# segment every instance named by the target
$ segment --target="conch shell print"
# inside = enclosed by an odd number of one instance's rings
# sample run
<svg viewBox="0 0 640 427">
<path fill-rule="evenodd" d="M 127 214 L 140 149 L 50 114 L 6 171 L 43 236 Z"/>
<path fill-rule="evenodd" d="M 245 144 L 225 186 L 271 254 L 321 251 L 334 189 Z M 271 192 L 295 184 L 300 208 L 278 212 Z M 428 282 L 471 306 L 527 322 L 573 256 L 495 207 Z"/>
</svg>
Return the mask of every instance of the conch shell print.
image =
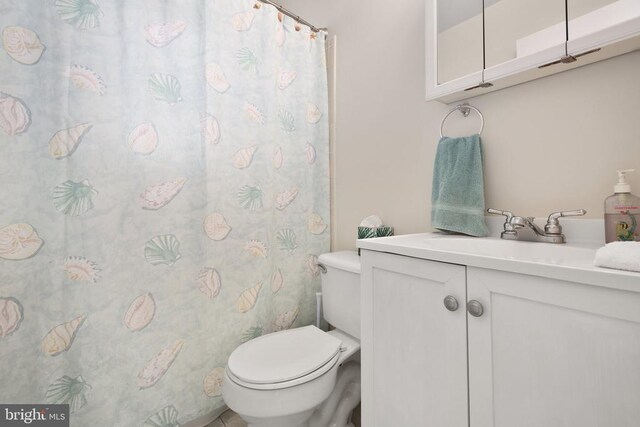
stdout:
<svg viewBox="0 0 640 427">
<path fill-rule="evenodd" d="M 215 298 L 220 292 L 222 283 L 220 275 L 216 269 L 212 268 L 203 268 L 200 272 L 196 282 L 198 286 L 200 291 L 207 296 L 210 300 Z"/>
<path fill-rule="evenodd" d="M 76 182 L 69 180 L 53 188 L 53 200 L 54 206 L 58 211 L 67 215 L 74 216 L 82 215 L 94 207 L 92 199 L 93 195 L 97 193 L 88 180 L 84 180 L 81 182 Z"/>
<path fill-rule="evenodd" d="M 245 31 L 251 28 L 252 23 L 254 18 L 254 13 L 251 11 L 247 11 L 245 12 L 240 12 L 233 15 L 232 20 L 232 25 L 235 30 L 240 31 Z"/>
<path fill-rule="evenodd" d="M 305 148 L 305 152 L 307 160 L 307 163 L 311 165 L 315 163 L 317 156 L 316 150 L 314 146 L 310 143 L 306 143 Z"/>
<path fill-rule="evenodd" d="M 319 275 L 320 274 L 320 270 L 318 264 L 318 257 L 315 255 L 309 255 L 305 258 L 304 262 L 304 265 L 307 271 L 310 276 L 315 277 Z"/>
<path fill-rule="evenodd" d="M 140 195 L 138 200 L 143 209 L 153 210 L 157 210 L 165 206 L 174 199 L 183 187 L 187 180 L 188 179 L 182 177 L 170 181 L 166 181 L 155 184 L 149 187 Z"/>
<path fill-rule="evenodd" d="M 208 84 L 215 90 L 220 93 L 224 93 L 230 88 L 230 84 L 227 79 L 225 73 L 219 65 L 215 63 L 209 63 L 206 67 L 206 79 Z"/>
<path fill-rule="evenodd" d="M 158 354 L 148 361 L 138 375 L 138 385 L 140 389 L 145 389 L 151 387 L 157 383 L 168 370 L 175 360 L 184 344 L 184 341 L 178 340 L 171 346 L 163 349 Z"/>
<path fill-rule="evenodd" d="M 296 197 L 298 193 L 298 189 L 294 187 L 286 191 L 280 193 L 276 195 L 275 204 L 276 209 L 280 210 L 284 210 Z"/>
<path fill-rule="evenodd" d="M 82 282 L 89 282 L 96 283 L 99 278 L 98 274 L 100 270 L 95 262 L 89 260 L 84 257 L 70 256 L 64 260 L 64 269 L 69 279 L 73 281 Z"/>
<path fill-rule="evenodd" d="M 234 154 L 233 159 L 233 166 L 239 169 L 247 168 L 251 164 L 253 157 L 254 153 L 256 152 L 258 147 L 255 145 L 246 147 L 239 150 Z"/>
<path fill-rule="evenodd" d="M 204 391 L 207 396 L 212 397 L 220 396 L 222 393 L 222 387 L 225 371 L 225 367 L 217 367 L 210 372 L 203 380 L 203 385 Z"/>
<path fill-rule="evenodd" d="M 283 90 L 290 86 L 296 78 L 298 74 L 294 71 L 283 71 L 279 73 L 278 78 L 277 84 L 279 89 Z"/>
<path fill-rule="evenodd" d="M 179 251 L 180 244 L 175 235 L 160 235 L 154 237 L 146 243 L 144 250 L 144 256 L 149 263 L 153 265 L 165 264 L 171 266 L 182 257 Z"/>
<path fill-rule="evenodd" d="M 23 308 L 20 302 L 16 299 L 12 297 L 0 297 L 0 338 L 7 337 L 17 331 L 23 319 Z"/>
<path fill-rule="evenodd" d="M 85 66 L 74 64 L 70 66 L 69 77 L 76 88 L 80 90 L 92 92 L 101 96 L 105 94 L 106 86 L 103 80 L 96 72 Z"/>
<path fill-rule="evenodd" d="M 56 159 L 64 158 L 70 156 L 75 150 L 80 143 L 82 139 L 93 126 L 89 124 L 85 123 L 70 128 L 61 130 L 55 133 L 49 142 L 49 152 L 52 157 Z"/>
<path fill-rule="evenodd" d="M 58 15 L 60 16 L 62 20 L 78 29 L 83 30 L 99 27 L 99 17 L 103 14 L 98 4 L 97 0 L 56 0 L 55 4 Z"/>
<path fill-rule="evenodd" d="M 150 324 L 154 317 L 156 308 L 155 301 L 151 293 L 147 293 L 141 295 L 134 299 L 129 308 L 125 314 L 123 321 L 127 328 L 132 331 L 140 331 Z"/>
<path fill-rule="evenodd" d="M 145 27 L 145 38 L 152 46 L 159 47 L 165 47 L 182 34 L 186 27 L 186 22 L 178 20 L 173 22 L 152 24 Z"/>
<path fill-rule="evenodd" d="M 79 329 L 86 319 L 86 314 L 73 319 L 70 321 L 59 325 L 50 330 L 43 339 L 42 344 L 43 353 L 48 356 L 55 356 L 63 352 L 68 350 L 71 346 Z"/>
<path fill-rule="evenodd" d="M 307 106 L 307 122 L 311 124 L 315 124 L 319 122 L 322 116 L 322 113 L 316 104 L 310 103 Z"/>
<path fill-rule="evenodd" d="M 180 423 L 178 421 L 178 411 L 172 404 L 162 409 L 153 415 L 148 418 L 145 422 L 143 427 L 180 427 Z"/>
<path fill-rule="evenodd" d="M 0 228 L 0 258 L 10 260 L 20 260 L 27 259 L 35 255 L 40 249 L 44 243 L 30 224 L 22 223 L 16 223 Z"/>
<path fill-rule="evenodd" d="M 312 234 L 319 235 L 323 233 L 327 229 L 327 225 L 321 216 L 315 213 L 309 215 L 307 223 L 308 229 Z"/>
<path fill-rule="evenodd" d="M 230 232 L 231 228 L 222 214 L 215 212 L 206 217 L 203 224 L 204 230 L 206 234 L 211 240 L 218 241 L 224 240 Z"/>
<path fill-rule="evenodd" d="M 29 29 L 17 26 L 8 26 L 3 29 L 2 36 L 2 41 L 4 49 L 10 57 L 21 64 L 32 65 L 38 62 L 46 47 L 41 42 L 37 34 Z"/>
<path fill-rule="evenodd" d="M 47 402 L 57 404 L 68 404 L 69 406 L 70 413 L 75 413 L 84 406 L 87 402 L 85 395 L 86 393 L 91 387 L 79 374 L 75 379 L 65 375 L 52 383 L 48 388 L 46 394 Z"/>
<path fill-rule="evenodd" d="M 239 313 L 245 313 L 252 309 L 255 305 L 261 288 L 262 288 L 262 282 L 260 282 L 253 287 L 246 289 L 241 293 L 236 302 L 236 308 Z"/>
<path fill-rule="evenodd" d="M 148 155 L 154 152 L 158 145 L 159 137 L 155 127 L 152 123 L 146 122 L 135 127 L 129 134 L 127 140 L 127 145 L 134 153 L 142 155 Z"/>
<path fill-rule="evenodd" d="M 272 164 L 275 169 L 279 169 L 282 167 L 284 158 L 283 157 L 282 148 L 278 146 L 274 150 L 273 159 Z"/>
<path fill-rule="evenodd" d="M 290 328 L 297 317 L 300 308 L 296 307 L 295 309 L 279 314 L 274 321 L 272 327 L 273 332 L 285 330 Z"/>
<path fill-rule="evenodd" d="M 274 272 L 271 277 L 271 289 L 274 294 L 278 292 L 282 287 L 284 283 L 284 281 L 283 276 L 281 270 L 277 268 Z"/>
<path fill-rule="evenodd" d="M 202 118 L 201 123 L 203 136 L 206 143 L 212 145 L 216 145 L 220 142 L 221 134 L 219 124 L 216 118 L 210 114 L 206 114 L 204 118 Z"/>
<path fill-rule="evenodd" d="M 18 135 L 27 131 L 31 123 L 31 112 L 23 101 L 6 93 L 0 92 L 0 128 L 2 128 L 4 132 L 10 136 Z"/>
</svg>

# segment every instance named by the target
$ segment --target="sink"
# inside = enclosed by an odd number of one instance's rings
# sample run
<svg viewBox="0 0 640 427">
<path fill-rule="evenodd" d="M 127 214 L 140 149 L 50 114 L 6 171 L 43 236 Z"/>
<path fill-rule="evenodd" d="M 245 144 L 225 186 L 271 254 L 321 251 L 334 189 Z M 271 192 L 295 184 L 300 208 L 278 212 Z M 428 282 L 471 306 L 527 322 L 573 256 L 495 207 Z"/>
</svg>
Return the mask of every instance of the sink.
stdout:
<svg viewBox="0 0 640 427">
<path fill-rule="evenodd" d="M 483 238 L 445 237 L 435 236 L 424 239 L 423 244 L 425 249 L 455 253 L 468 254 L 477 256 L 533 262 L 539 262 L 547 264 L 592 264 L 595 252 L 595 248 L 574 245 L 505 240 L 493 238 Z"/>
</svg>

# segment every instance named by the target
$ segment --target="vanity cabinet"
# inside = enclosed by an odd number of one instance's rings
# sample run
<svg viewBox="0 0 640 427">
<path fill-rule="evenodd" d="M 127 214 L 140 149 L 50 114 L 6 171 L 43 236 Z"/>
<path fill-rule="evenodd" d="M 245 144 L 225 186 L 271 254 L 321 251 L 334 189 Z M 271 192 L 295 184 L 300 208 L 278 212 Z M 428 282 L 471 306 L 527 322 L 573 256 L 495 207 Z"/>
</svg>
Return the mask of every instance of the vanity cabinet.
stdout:
<svg viewBox="0 0 640 427">
<path fill-rule="evenodd" d="M 363 427 L 407 426 L 466 427 L 637 427 L 640 416 L 640 289 L 636 292 L 510 272 L 439 262 L 368 250 L 362 250 L 362 393 Z M 452 304 L 443 303 L 448 296 L 458 300 L 457 310 Z"/>
<path fill-rule="evenodd" d="M 477 0 L 462 2 L 447 0 L 425 0 L 426 18 L 426 99 L 452 102 L 539 78 L 640 49 L 640 0 L 528 0 L 486 0 L 478 7 Z"/>
</svg>

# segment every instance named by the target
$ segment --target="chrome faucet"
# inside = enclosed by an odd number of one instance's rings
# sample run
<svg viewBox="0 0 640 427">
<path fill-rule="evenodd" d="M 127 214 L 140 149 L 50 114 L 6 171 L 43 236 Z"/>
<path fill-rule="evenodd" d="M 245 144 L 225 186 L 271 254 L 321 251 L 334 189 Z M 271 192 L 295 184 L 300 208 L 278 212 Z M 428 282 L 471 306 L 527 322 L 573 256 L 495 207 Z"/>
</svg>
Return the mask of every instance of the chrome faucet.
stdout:
<svg viewBox="0 0 640 427">
<path fill-rule="evenodd" d="M 566 241 L 564 234 L 562 234 L 562 227 L 559 222 L 559 217 L 578 216 L 586 215 L 586 210 L 582 209 L 560 212 L 551 213 L 543 230 L 534 221 L 534 217 L 526 217 L 514 216 L 512 212 L 493 209 L 490 208 L 486 211 L 491 214 L 496 214 L 505 216 L 504 230 L 501 234 L 501 239 L 531 241 L 550 243 L 565 243 Z"/>
</svg>

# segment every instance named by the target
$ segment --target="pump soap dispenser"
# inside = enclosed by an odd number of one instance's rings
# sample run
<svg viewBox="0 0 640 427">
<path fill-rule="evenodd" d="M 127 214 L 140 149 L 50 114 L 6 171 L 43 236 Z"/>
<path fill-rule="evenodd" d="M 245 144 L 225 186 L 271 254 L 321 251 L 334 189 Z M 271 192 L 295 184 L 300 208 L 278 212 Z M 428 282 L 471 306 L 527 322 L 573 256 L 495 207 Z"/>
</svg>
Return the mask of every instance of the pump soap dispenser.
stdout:
<svg viewBox="0 0 640 427">
<path fill-rule="evenodd" d="M 626 173 L 634 172 L 634 169 L 618 170 L 618 182 L 614 187 L 614 194 L 605 199 L 605 237 L 606 243 L 617 241 L 640 241 L 640 229 L 638 229 L 637 218 L 640 218 L 640 198 L 632 194 L 630 186 L 626 180 Z"/>
</svg>

